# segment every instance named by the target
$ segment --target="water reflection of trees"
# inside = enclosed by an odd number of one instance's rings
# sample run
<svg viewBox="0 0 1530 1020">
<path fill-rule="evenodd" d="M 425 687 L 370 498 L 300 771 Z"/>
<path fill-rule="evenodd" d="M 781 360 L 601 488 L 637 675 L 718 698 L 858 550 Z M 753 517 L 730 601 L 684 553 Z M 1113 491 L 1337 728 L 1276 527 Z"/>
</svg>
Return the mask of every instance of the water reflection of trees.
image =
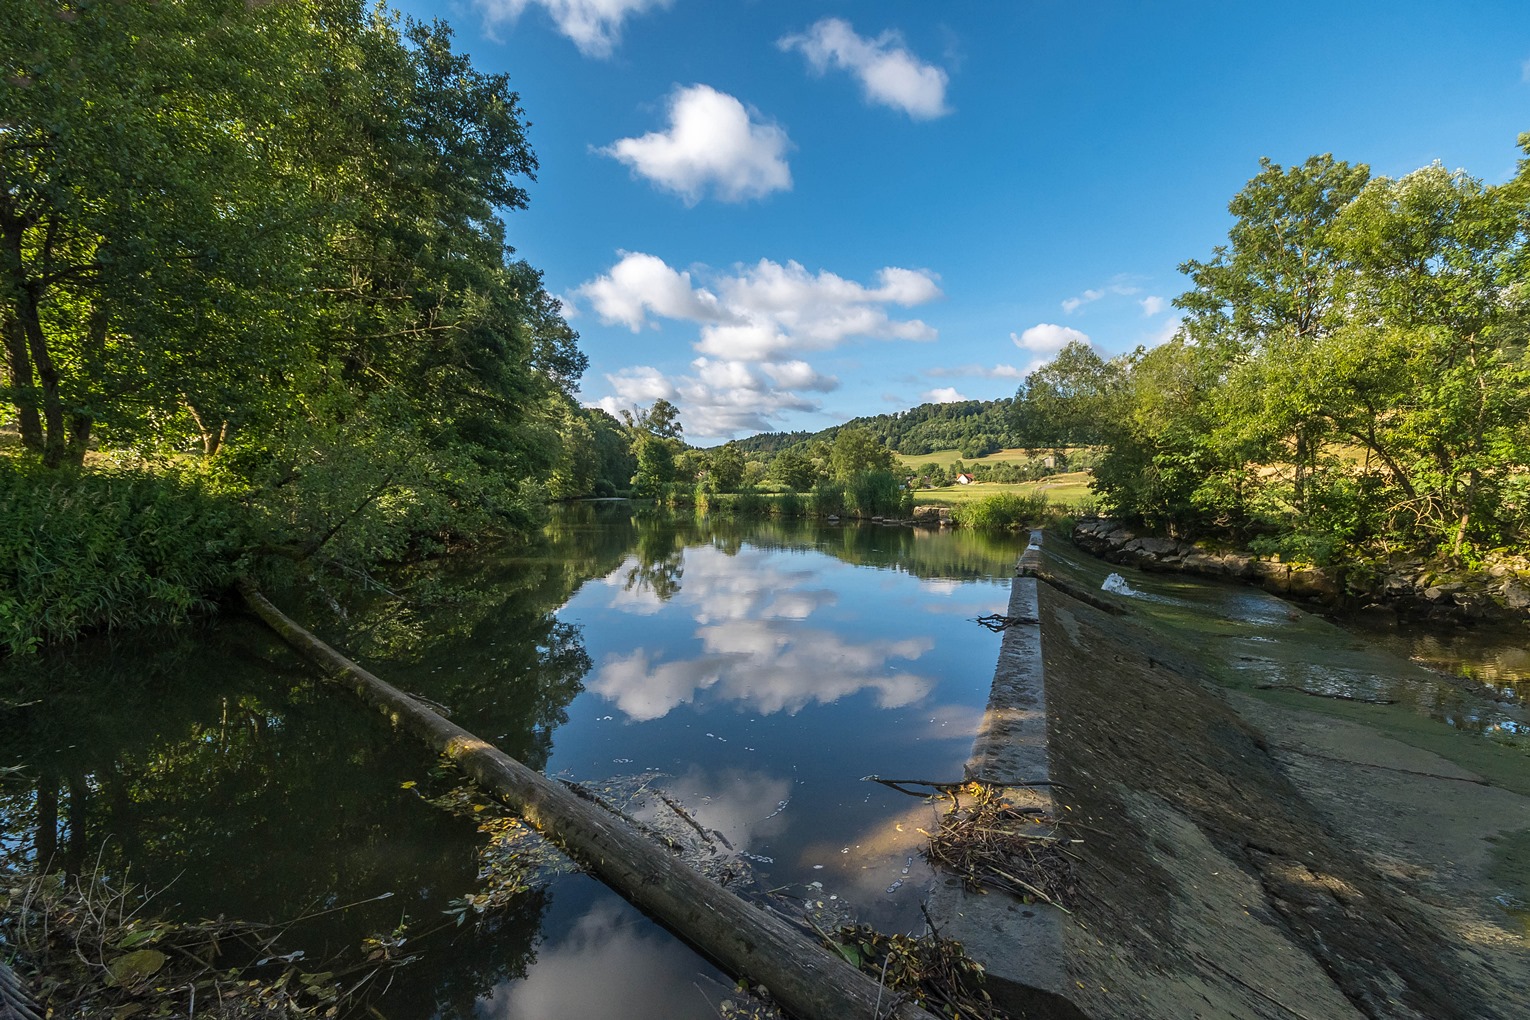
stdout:
<svg viewBox="0 0 1530 1020">
<path fill-rule="evenodd" d="M 668 601 L 679 591 L 683 572 L 683 551 L 688 542 L 683 539 L 680 520 L 672 515 L 649 513 L 638 519 L 634 559 L 626 574 L 624 590 L 631 593 L 651 593 L 661 602 Z M 693 538 L 694 529 L 687 528 L 685 538 Z"/>
<path fill-rule="evenodd" d="M 678 589 L 682 573 L 683 548 L 704 544 L 733 556 L 746 546 L 769 551 L 814 549 L 850 564 L 900 570 L 922 579 L 977 580 L 1008 576 L 1028 541 L 1028 533 L 992 534 L 953 528 L 933 529 L 851 522 L 833 523 L 815 519 L 770 517 L 743 520 L 647 509 L 628 518 L 635 540 L 636 562 L 628 569 L 627 590 L 651 591 L 666 602 Z M 607 519 L 617 516 L 608 510 Z"/>
<path fill-rule="evenodd" d="M 396 735 L 371 712 L 323 683 L 255 624 L 231 618 L 202 630 L 85 644 L 10 668 L 0 712 L 0 768 L 18 767 L 0 781 L 0 858 L 17 866 L 94 867 L 148 889 L 167 888 L 155 905 L 170 916 L 226 915 L 271 922 L 392 892 L 392 898 L 324 916 L 293 931 L 313 959 L 397 926 L 401 918 L 438 919 L 446 901 L 476 887 L 475 827 L 428 806 L 403 782 L 425 779 L 436 762 L 426 749 Z M 441 597 L 359 601 L 347 619 L 321 618 L 318 627 L 407 688 L 453 707 L 456 720 L 540 768 L 590 666 L 581 633 L 554 615 L 581 583 L 617 567 L 633 538 L 619 525 L 555 530 L 546 544 L 445 561 L 417 577 Z M 396 976 L 389 1016 L 468 1015 L 476 998 L 526 972 L 547 894 L 534 892 L 495 919 L 489 935 L 440 933 L 453 946 L 429 951 L 428 963 Z"/>
</svg>

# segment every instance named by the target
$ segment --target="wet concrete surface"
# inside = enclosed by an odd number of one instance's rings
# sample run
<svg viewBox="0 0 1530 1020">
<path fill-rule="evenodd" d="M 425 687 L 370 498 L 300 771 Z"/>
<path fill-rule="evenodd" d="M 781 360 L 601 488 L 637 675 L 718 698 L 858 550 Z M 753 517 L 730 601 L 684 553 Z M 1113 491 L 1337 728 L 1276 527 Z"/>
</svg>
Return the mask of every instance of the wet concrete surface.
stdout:
<svg viewBox="0 0 1530 1020">
<path fill-rule="evenodd" d="M 1036 585 L 1032 703 L 1045 705 L 1049 787 L 1066 830 L 1077 838 L 1079 900 L 1071 915 L 990 893 L 981 925 L 989 929 L 972 954 L 1009 980 L 1067 998 L 1066 1008 L 1044 995 L 1023 1007 L 1024 1015 L 1108 1018 L 1512 1018 L 1530 1009 L 1530 946 L 1522 918 L 1504 907 L 1504 848 L 1530 827 L 1530 800 L 1508 776 L 1530 764 L 1522 755 L 1438 754 L 1439 741 L 1412 740 L 1408 729 L 1365 714 L 1397 709 L 1305 698 L 1288 690 L 1264 690 L 1230 666 L 1228 645 L 1194 635 L 1121 599 L 1126 615 L 1110 615 L 1052 585 L 1021 577 L 1016 585 Z M 980 737 L 974 772 L 992 760 Z M 1321 659 L 1325 639 L 1298 642 Z M 996 696 L 1010 667 L 1001 653 Z"/>
</svg>

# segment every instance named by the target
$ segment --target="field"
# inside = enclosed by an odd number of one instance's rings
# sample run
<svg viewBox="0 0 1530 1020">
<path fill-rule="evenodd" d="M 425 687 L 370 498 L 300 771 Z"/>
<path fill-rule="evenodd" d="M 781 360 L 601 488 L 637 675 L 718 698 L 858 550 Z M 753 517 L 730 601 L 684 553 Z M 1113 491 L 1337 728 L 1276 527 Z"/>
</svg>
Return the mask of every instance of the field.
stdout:
<svg viewBox="0 0 1530 1020">
<path fill-rule="evenodd" d="M 972 484 L 917 490 L 914 495 L 915 505 L 936 505 L 953 506 L 969 503 L 995 494 L 1008 492 L 1026 495 L 1045 494 L 1051 503 L 1072 505 L 1093 498 L 1089 472 L 1068 472 L 1034 482 L 1006 484 L 977 482 Z"/>
<path fill-rule="evenodd" d="M 963 458 L 958 449 L 941 450 L 926 454 L 914 455 L 896 454 L 898 461 L 904 465 L 913 468 L 931 464 L 949 466 L 960 460 L 966 465 L 1009 463 L 1023 464 L 1052 452 L 1050 448 L 1046 449 L 1030 450 L 1019 448 L 1011 448 L 1002 450 L 984 457 L 971 459 Z"/>
</svg>

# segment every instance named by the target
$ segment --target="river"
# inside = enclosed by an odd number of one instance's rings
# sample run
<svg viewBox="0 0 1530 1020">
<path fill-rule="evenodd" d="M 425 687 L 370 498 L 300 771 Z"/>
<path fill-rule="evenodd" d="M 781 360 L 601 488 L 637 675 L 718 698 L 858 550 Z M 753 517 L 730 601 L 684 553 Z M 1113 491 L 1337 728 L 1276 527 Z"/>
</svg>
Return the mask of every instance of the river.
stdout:
<svg viewBox="0 0 1530 1020">
<path fill-rule="evenodd" d="M 889 930 L 921 930 L 919 899 L 928 874 L 917 850 L 934 809 L 863 778 L 959 779 L 987 694 L 1000 638 L 973 620 L 1004 609 L 1021 539 L 868 525 L 698 523 L 635 514 L 625 502 L 567 508 L 536 547 L 463 555 L 400 579 L 434 595 L 428 609 L 338 591 L 284 599 L 288 610 L 392 683 L 447 707 L 454 720 L 532 766 L 615 796 L 654 787 L 744 861 L 750 890 L 825 904 L 825 916 L 851 915 Z M 406 924 L 418 962 L 396 970 L 374 1006 L 390 1020 L 442 1017 L 710 1017 L 731 983 L 689 949 L 588 876 L 561 871 L 458 927 L 450 910 L 479 886 L 479 825 L 426 802 L 456 782 L 424 751 L 309 670 L 251 621 L 233 612 L 195 629 L 87 641 L 14 668 L 0 740 L 0 807 L 0 855 L 11 865 L 33 868 L 40 857 L 159 891 L 153 908 L 173 917 L 227 916 L 272 923 L 307 916 L 285 939 L 315 965 Z"/>
<path fill-rule="evenodd" d="M 532 766 L 628 803 L 638 789 L 660 790 L 746 870 L 743 892 L 781 897 L 891 930 L 922 931 L 919 903 L 928 875 L 918 851 L 934 809 L 863 778 L 958 779 L 987 696 L 1000 638 L 973 621 L 1004 610 L 1022 538 L 823 522 L 702 523 L 637 514 L 623 501 L 564 508 L 539 545 L 455 557 L 397 579 L 433 596 L 424 605 L 321 589 L 287 595 L 284 607 L 388 681 L 448 708 L 454 720 Z M 90 640 L 11 667 L 0 700 L 0 862 L 31 869 L 42 858 L 158 891 L 152 908 L 171 917 L 221 916 L 293 924 L 284 942 L 321 966 L 370 937 L 405 930 L 415 963 L 395 970 L 371 1002 L 384 1018 L 712 1017 L 731 984 L 707 962 L 591 878 L 557 868 L 484 915 L 456 908 L 480 885 L 479 824 L 427 802 L 457 782 L 433 757 L 303 665 L 259 626 L 233 611 L 194 629 Z M 1362 637 L 1323 629 L 1323 669 L 1308 666 L 1315 633 L 1300 612 L 1251 589 L 1128 572 L 1122 582 L 1189 642 L 1226 641 L 1230 674 L 1250 686 L 1391 702 L 1488 737 L 1515 729 L 1528 674 L 1514 641 L 1389 632 Z M 1080 557 L 1068 569 L 1099 584 L 1111 568 Z M 1395 655 L 1396 651 L 1463 679 L 1446 680 Z M 1461 696 L 1463 684 L 1494 692 L 1496 700 Z"/>
</svg>

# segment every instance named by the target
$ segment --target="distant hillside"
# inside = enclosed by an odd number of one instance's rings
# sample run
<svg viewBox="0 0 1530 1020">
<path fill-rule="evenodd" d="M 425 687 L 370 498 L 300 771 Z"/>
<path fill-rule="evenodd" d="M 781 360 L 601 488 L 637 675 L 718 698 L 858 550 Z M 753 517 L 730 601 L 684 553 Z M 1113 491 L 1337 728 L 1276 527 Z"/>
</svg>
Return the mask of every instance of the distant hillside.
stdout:
<svg viewBox="0 0 1530 1020">
<path fill-rule="evenodd" d="M 803 431 L 761 433 L 744 439 L 733 441 L 731 444 L 746 454 L 753 453 L 775 454 L 784 449 L 807 442 L 814 438 L 813 434 Z"/>
<path fill-rule="evenodd" d="M 903 454 L 918 455 L 945 449 L 960 449 L 968 456 L 978 456 L 1001 449 L 1019 445 L 1011 435 L 1009 412 L 1012 399 L 1003 398 L 993 401 L 970 400 L 947 403 L 927 403 L 895 414 L 853 419 L 848 425 L 866 429 L 895 451 Z"/>
<path fill-rule="evenodd" d="M 972 400 L 949 403 L 926 403 L 902 412 L 857 418 L 812 434 L 801 432 L 761 434 L 736 442 L 745 451 L 773 454 L 789 447 L 817 441 L 832 442 L 840 428 L 854 427 L 866 430 L 895 452 L 916 456 L 942 450 L 959 449 L 964 456 L 973 457 L 1021 445 L 1011 430 L 1009 421 L 1010 397 L 991 401 Z"/>
<path fill-rule="evenodd" d="M 855 418 L 843 424 L 812 433 L 801 431 L 760 433 L 731 443 L 745 454 L 762 454 L 767 460 L 783 450 L 816 442 L 832 443 L 840 428 L 853 427 L 864 429 L 897 453 L 916 456 L 947 450 L 958 450 L 964 457 L 975 458 L 1002 450 L 1027 446 L 1012 429 L 1009 417 L 1013 398 L 1001 398 L 991 401 L 972 400 L 947 403 L 928 403 L 900 412 Z"/>
</svg>

